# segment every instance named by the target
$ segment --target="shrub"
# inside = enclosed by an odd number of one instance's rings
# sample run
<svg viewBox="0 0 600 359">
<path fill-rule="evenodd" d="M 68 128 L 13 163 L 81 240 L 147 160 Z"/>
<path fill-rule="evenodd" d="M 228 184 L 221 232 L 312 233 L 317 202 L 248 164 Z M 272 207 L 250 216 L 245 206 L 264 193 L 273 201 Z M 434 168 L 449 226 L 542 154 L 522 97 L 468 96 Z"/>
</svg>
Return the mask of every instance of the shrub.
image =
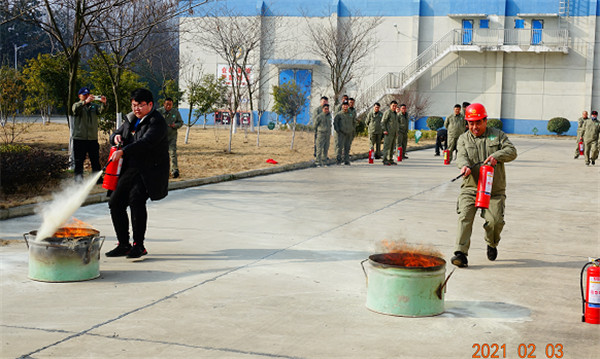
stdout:
<svg viewBox="0 0 600 359">
<path fill-rule="evenodd" d="M 436 131 L 440 128 L 444 126 L 444 121 L 441 117 L 437 116 L 430 116 L 426 121 L 427 126 L 431 129 L 431 130 Z"/>
<path fill-rule="evenodd" d="M 21 145 L 0 145 L 0 183 L 2 192 L 6 194 L 10 194 L 18 192 L 28 192 L 39 191 L 54 180 L 60 177 L 68 167 L 69 161 L 68 155 L 57 154 L 50 152 Z"/>
<path fill-rule="evenodd" d="M 487 122 L 487 126 L 499 129 L 500 130 L 502 130 L 503 124 L 501 120 L 497 119 L 488 119 Z"/>
<path fill-rule="evenodd" d="M 548 123 L 547 127 L 548 131 L 557 133 L 557 135 L 559 135 L 569 130 L 571 125 L 567 118 L 560 117 L 556 117 L 549 120 Z"/>
</svg>

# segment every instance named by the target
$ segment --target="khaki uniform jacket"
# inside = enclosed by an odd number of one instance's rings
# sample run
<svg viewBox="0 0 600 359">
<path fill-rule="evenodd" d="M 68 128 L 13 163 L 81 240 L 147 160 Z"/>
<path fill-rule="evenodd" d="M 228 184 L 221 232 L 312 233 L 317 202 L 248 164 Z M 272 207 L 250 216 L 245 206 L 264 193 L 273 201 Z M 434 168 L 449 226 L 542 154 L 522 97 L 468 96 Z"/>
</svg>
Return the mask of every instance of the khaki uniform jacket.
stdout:
<svg viewBox="0 0 600 359">
<path fill-rule="evenodd" d="M 383 132 L 382 130 L 382 126 L 381 122 L 383 117 L 383 113 L 379 110 L 376 114 L 372 109 L 368 114 L 366 118 L 365 123 L 368 127 L 368 133 L 371 134 L 382 134 Z"/>
<path fill-rule="evenodd" d="M 481 164 L 474 166 L 475 164 L 485 161 L 491 154 L 498 162 L 494 168 L 494 174 L 491 195 L 500 195 L 505 194 L 506 184 L 504 163 L 509 162 L 517 158 L 517 151 L 515 147 L 508 138 L 506 134 L 500 130 L 488 126 L 483 136 L 476 137 L 469 131 L 465 132 L 459 137 L 457 147 L 458 152 L 456 162 L 459 169 L 465 166 L 471 167 L 471 174 L 464 178 L 461 188 L 461 193 L 476 193 L 479 176 L 479 172 Z"/>
<path fill-rule="evenodd" d="M 398 116 L 399 126 L 399 133 L 407 133 L 409 130 L 409 124 L 408 113 L 404 114 L 403 115 L 400 111 L 397 115 Z"/>
<path fill-rule="evenodd" d="M 335 115 L 334 120 L 334 127 L 335 131 L 347 135 L 352 135 L 354 131 L 354 116 L 349 111 L 345 112 L 341 111 Z"/>
<path fill-rule="evenodd" d="M 321 106 L 317 106 L 313 111 L 312 120 L 313 124 L 315 123 L 316 119 L 322 112 L 323 107 Z"/>
<path fill-rule="evenodd" d="M 598 141 L 600 128 L 600 121 L 596 120 L 589 119 L 585 121 L 581 130 L 581 136 L 586 144 L 591 142 Z"/>
<path fill-rule="evenodd" d="M 464 133 L 466 128 L 466 123 L 464 115 L 460 114 L 458 115 L 452 114 L 447 117 L 444 123 L 444 125 L 448 131 L 448 137 L 457 137 Z"/>
<path fill-rule="evenodd" d="M 399 120 L 397 115 L 395 111 L 389 109 L 385 111 L 385 112 L 382 119 L 382 128 L 383 132 L 388 132 L 388 134 L 395 135 L 397 134 L 400 126 Z"/>
<path fill-rule="evenodd" d="M 165 107 L 160 107 L 157 111 L 163 116 L 168 127 L 168 137 L 169 139 L 177 137 L 177 130 L 182 127 L 184 123 L 181 116 L 179 112 L 176 108 L 172 108 L 168 113 L 164 108 Z M 170 127 L 173 124 L 175 124 L 175 128 Z"/>
<path fill-rule="evenodd" d="M 78 101 L 72 105 L 72 111 L 74 116 L 72 134 L 72 139 L 83 140 L 98 140 L 98 117 L 104 110 L 104 104 L 99 104 L 92 102 L 85 104 L 85 101 Z"/>
<path fill-rule="evenodd" d="M 315 124 L 315 132 L 318 133 L 330 133 L 331 131 L 331 113 L 326 114 L 322 112 L 322 113 L 317 116 L 316 115 Z"/>
</svg>

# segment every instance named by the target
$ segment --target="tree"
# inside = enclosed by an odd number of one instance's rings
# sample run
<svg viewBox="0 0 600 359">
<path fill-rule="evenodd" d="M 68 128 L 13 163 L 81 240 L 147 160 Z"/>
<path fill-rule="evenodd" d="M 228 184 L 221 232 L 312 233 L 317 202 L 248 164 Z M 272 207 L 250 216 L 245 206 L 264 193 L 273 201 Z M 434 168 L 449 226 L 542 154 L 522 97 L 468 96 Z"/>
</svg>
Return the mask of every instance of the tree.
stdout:
<svg viewBox="0 0 600 359">
<path fill-rule="evenodd" d="M 2 128 L 2 141 L 6 144 L 13 143 L 17 137 L 26 131 L 34 122 L 16 122 L 16 116 L 19 110 L 23 111 L 23 106 L 25 95 L 25 87 L 22 74 L 13 68 L 6 66 L 0 66 L 0 124 Z"/>
<path fill-rule="evenodd" d="M 61 53 L 55 56 L 49 54 L 38 54 L 37 58 L 30 59 L 23 70 L 25 78 L 25 84 L 28 94 L 25 103 L 30 112 L 39 111 L 42 118 L 43 123 L 49 123 L 52 111 L 60 106 L 66 106 L 67 99 L 64 95 L 68 88 L 68 69 L 66 65 L 65 58 Z"/>
<path fill-rule="evenodd" d="M 406 91 L 400 94 L 389 95 L 384 98 L 388 104 L 392 100 L 396 100 L 400 106 L 400 104 L 405 104 L 407 107 L 407 112 L 409 115 L 409 119 L 414 122 L 426 114 L 428 110 L 431 105 L 431 101 L 429 96 L 421 94 L 415 91 Z"/>
<path fill-rule="evenodd" d="M 230 123 L 228 152 L 232 151 L 232 137 L 236 121 L 235 116 L 240 108 L 244 94 L 248 93 L 250 97 L 252 92 L 248 92 L 252 85 L 249 81 L 248 72 L 255 56 L 259 56 L 257 53 L 260 48 L 262 36 L 261 16 L 243 16 L 225 7 L 219 7 L 213 11 L 209 11 L 205 16 L 192 22 L 186 28 L 189 32 L 190 40 L 195 42 L 221 56 L 229 68 L 230 79 L 230 100 L 227 105 L 232 118 Z"/>
<path fill-rule="evenodd" d="M 273 86 L 273 90 L 272 94 L 274 99 L 273 111 L 279 115 L 283 116 L 288 124 L 293 119 L 292 128 L 292 133 L 291 149 L 293 149 L 294 144 L 297 116 L 297 115 L 301 113 L 305 106 L 306 102 L 306 98 L 305 94 L 296 83 L 294 80 L 288 82 L 278 86 Z"/>
<path fill-rule="evenodd" d="M 128 113 L 131 105 L 129 96 L 134 89 L 141 87 L 145 87 L 145 83 L 140 81 L 140 76 L 133 72 L 127 69 L 123 70 L 120 76 L 118 91 L 118 97 L 115 98 L 113 84 L 108 74 L 105 69 L 104 60 L 97 53 L 93 58 L 88 61 L 89 71 L 83 73 L 83 83 L 88 84 L 94 94 L 107 96 L 107 105 L 118 103 L 118 109 L 126 109 Z M 99 129 L 105 133 L 111 133 L 115 128 L 117 121 L 116 111 L 110 111 L 110 107 L 109 110 L 104 112 L 100 117 L 99 122 Z"/>
<path fill-rule="evenodd" d="M 179 99 L 183 98 L 184 91 L 180 91 L 177 81 L 173 80 L 174 79 L 170 79 L 163 82 L 161 90 L 159 92 L 159 103 L 163 103 L 166 98 L 173 98 L 174 106 L 177 107 L 179 103 Z"/>
<path fill-rule="evenodd" d="M 186 132 L 185 143 L 188 143 L 190 129 L 198 120 L 200 115 L 204 115 L 204 121 L 203 128 L 206 128 L 206 117 L 208 113 L 213 112 L 223 105 L 227 103 L 227 95 L 228 89 L 225 83 L 225 77 L 216 78 L 215 75 L 207 74 L 198 79 L 194 76 L 188 81 L 187 99 L 189 105 L 188 124 Z M 194 120 L 192 123 L 192 114 L 194 111 Z M 195 106 L 199 106 L 197 110 L 193 110 Z"/>
<path fill-rule="evenodd" d="M 345 17 L 341 17 L 333 15 L 328 17 L 325 24 L 320 22 L 316 23 L 308 16 L 304 16 L 307 24 L 311 41 L 308 46 L 308 50 L 317 56 L 323 58 L 329 68 L 330 83 L 334 94 L 334 105 L 338 104 L 342 94 L 346 92 L 349 84 L 357 80 L 363 70 L 363 61 L 367 56 L 379 43 L 374 30 L 382 21 L 382 17 L 363 17 L 355 14 Z"/>
</svg>

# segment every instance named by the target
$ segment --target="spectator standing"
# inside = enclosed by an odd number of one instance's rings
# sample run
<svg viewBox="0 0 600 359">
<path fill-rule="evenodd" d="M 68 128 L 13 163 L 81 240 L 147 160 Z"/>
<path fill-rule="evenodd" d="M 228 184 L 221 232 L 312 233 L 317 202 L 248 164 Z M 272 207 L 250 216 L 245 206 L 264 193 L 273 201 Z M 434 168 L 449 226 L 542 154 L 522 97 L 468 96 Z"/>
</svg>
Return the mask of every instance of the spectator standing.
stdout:
<svg viewBox="0 0 600 359">
<path fill-rule="evenodd" d="M 354 132 L 354 117 L 349 111 L 349 103 L 346 101 L 342 103 L 342 110 L 335 115 L 334 121 L 334 128 L 337 134 L 337 143 L 336 156 L 337 164 L 340 165 L 343 159 L 345 165 L 350 165 L 349 155 Z"/>
<path fill-rule="evenodd" d="M 384 144 L 383 165 L 396 165 L 396 163 L 393 159 L 396 148 L 396 141 L 398 136 L 399 122 L 398 117 L 396 112 L 398 103 L 395 100 L 390 103 L 390 108 L 386 110 L 382 118 L 382 128 L 383 132 Z"/>
<path fill-rule="evenodd" d="M 178 129 L 182 127 L 184 123 L 178 110 L 173 107 L 174 103 L 172 98 L 168 97 L 165 100 L 162 107 L 157 110 L 164 118 L 168 128 L 169 154 L 171 162 L 171 173 L 173 178 L 177 178 L 181 175 L 178 168 L 177 153 L 177 135 Z"/>
<path fill-rule="evenodd" d="M 584 157 L 586 166 L 589 166 L 589 164 L 595 165 L 595 161 L 598 157 L 599 152 L 598 147 L 598 143 L 600 128 L 600 123 L 598 120 L 598 111 L 592 111 L 590 119 L 583 122 L 583 127 L 581 131 L 581 139 L 584 143 Z"/>
<path fill-rule="evenodd" d="M 403 159 L 408 159 L 407 152 L 407 148 L 409 125 L 409 120 L 407 112 L 407 107 L 405 104 L 401 104 L 399 108 L 398 119 L 399 123 L 398 138 L 398 147 L 402 147 Z"/>
<path fill-rule="evenodd" d="M 381 144 L 383 132 L 382 129 L 381 121 L 383 117 L 383 114 L 380 110 L 380 103 L 375 103 L 372 110 L 368 114 L 366 118 L 365 123 L 368 128 L 369 137 L 370 141 L 370 149 L 374 151 L 375 159 L 381 159 Z"/>
<path fill-rule="evenodd" d="M 454 106 L 454 110 L 453 114 L 447 117 L 444 123 L 444 127 L 447 129 L 448 139 L 449 160 L 451 163 L 454 153 L 457 148 L 457 141 L 459 137 L 465 132 L 466 128 L 465 116 L 461 114 L 461 105 L 457 104 Z"/>
<path fill-rule="evenodd" d="M 327 159 L 329 146 L 330 142 L 332 121 L 331 117 L 331 113 L 329 111 L 329 104 L 322 104 L 322 112 L 316 117 L 315 122 L 316 153 L 316 164 L 322 167 Z"/>
<path fill-rule="evenodd" d="M 87 87 L 82 87 L 78 92 L 79 101 L 73 104 L 72 108 L 73 116 L 72 132 L 73 146 L 73 155 L 75 163 L 74 174 L 76 181 L 81 181 L 83 178 L 84 162 L 87 154 L 90 160 L 92 172 L 97 172 L 101 170 L 99 159 L 98 126 L 98 116 L 104 111 L 107 100 L 105 96 L 100 97 L 101 105 L 93 102 L 96 98 Z M 97 181 L 102 184 L 102 177 Z"/>
<path fill-rule="evenodd" d="M 588 120 L 588 114 L 587 110 L 582 112 L 582 117 L 579 118 L 578 121 L 577 138 L 576 136 L 577 143 L 577 147 L 576 147 L 574 159 L 578 158 L 580 154 L 579 143 L 582 139 L 581 132 L 583 128 L 584 122 Z"/>
</svg>

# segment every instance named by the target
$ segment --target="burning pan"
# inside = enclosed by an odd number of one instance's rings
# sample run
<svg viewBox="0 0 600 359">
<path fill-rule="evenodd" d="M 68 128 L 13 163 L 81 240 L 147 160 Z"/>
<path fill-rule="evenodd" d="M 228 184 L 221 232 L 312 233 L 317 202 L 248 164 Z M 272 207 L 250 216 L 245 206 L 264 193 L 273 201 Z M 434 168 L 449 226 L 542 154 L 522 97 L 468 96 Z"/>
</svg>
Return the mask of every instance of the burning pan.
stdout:
<svg viewBox="0 0 600 359">
<path fill-rule="evenodd" d="M 29 253 L 29 278 L 34 280 L 46 282 L 62 282 L 81 281 L 93 279 L 99 277 L 99 264 L 100 250 L 104 240 L 104 236 L 99 236 L 98 230 L 88 229 L 88 235 L 80 237 L 52 237 L 37 241 L 35 237 L 38 231 L 33 231 L 24 234 Z"/>
<path fill-rule="evenodd" d="M 445 285 L 451 274 L 445 280 L 445 260 L 438 257 L 420 254 L 416 254 L 428 264 L 412 263 L 408 265 L 403 265 L 403 256 L 410 255 L 415 257 L 415 254 L 402 252 L 396 253 L 373 254 L 367 259 L 361 262 L 367 281 L 367 295 L 366 308 L 378 313 L 397 316 L 414 317 L 435 316 L 444 312 L 444 303 Z M 368 275 L 364 265 L 365 261 L 369 262 Z"/>
</svg>

